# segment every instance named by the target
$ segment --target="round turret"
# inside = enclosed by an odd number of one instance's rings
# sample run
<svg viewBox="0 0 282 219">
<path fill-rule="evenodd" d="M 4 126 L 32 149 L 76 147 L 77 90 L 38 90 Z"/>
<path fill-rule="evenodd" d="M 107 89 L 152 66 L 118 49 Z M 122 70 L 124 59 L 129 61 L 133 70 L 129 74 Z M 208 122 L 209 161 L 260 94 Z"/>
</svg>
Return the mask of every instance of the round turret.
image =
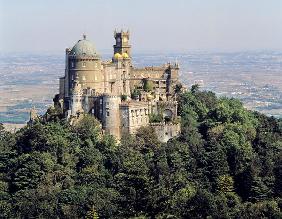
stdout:
<svg viewBox="0 0 282 219">
<path fill-rule="evenodd" d="M 83 112 L 82 101 L 82 97 L 83 93 L 81 89 L 81 84 L 77 81 L 79 80 L 75 80 L 74 83 L 71 98 L 71 114 L 73 115 L 77 115 L 77 113 L 82 112 Z"/>
<path fill-rule="evenodd" d="M 104 81 L 101 64 L 101 60 L 95 49 L 94 45 L 88 40 L 87 40 L 85 34 L 82 39 L 77 42 L 69 52 L 68 54 L 67 66 L 68 64 L 68 78 L 70 86 L 72 86 L 73 80 L 76 79 L 81 86 L 81 89 L 84 90 L 89 88 L 94 90 L 97 92 L 104 92 Z"/>
<path fill-rule="evenodd" d="M 120 135 L 120 122 L 119 105 L 121 102 L 121 98 L 120 96 L 108 95 L 104 95 L 103 98 L 103 127 L 107 133 L 118 137 L 119 139 Z"/>
</svg>

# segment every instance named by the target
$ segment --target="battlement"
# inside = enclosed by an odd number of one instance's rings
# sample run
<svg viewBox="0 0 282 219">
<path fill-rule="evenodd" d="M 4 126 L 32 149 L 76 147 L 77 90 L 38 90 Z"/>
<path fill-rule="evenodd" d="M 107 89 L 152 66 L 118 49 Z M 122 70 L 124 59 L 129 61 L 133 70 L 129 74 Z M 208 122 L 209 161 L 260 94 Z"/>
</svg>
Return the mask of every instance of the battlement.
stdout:
<svg viewBox="0 0 282 219">
<path fill-rule="evenodd" d="M 178 123 L 174 123 L 172 122 L 168 123 L 162 122 L 154 122 L 149 124 L 151 125 L 149 126 L 156 127 L 174 127 L 178 125 Z"/>
<path fill-rule="evenodd" d="M 149 102 L 143 101 L 124 101 L 123 103 L 122 101 L 120 105 L 123 106 L 139 107 L 142 106 L 148 106 Z"/>
<path fill-rule="evenodd" d="M 135 68 L 132 70 L 139 71 L 164 71 L 168 68 L 165 66 L 149 66 L 147 67 L 139 68 Z"/>
<path fill-rule="evenodd" d="M 179 135 L 181 127 L 180 128 L 180 124 L 166 123 L 151 123 L 150 126 L 153 127 L 156 132 L 157 135 L 159 140 L 163 142 L 167 142 L 170 139 Z"/>
<path fill-rule="evenodd" d="M 120 95 L 114 95 L 106 93 L 105 93 L 101 96 L 108 98 L 121 98 Z"/>
<path fill-rule="evenodd" d="M 169 68 L 174 69 L 179 69 L 179 63 L 178 62 L 170 63 L 170 62 L 167 64 Z"/>
<path fill-rule="evenodd" d="M 109 66 L 113 64 L 113 61 L 111 60 L 105 60 L 100 63 L 103 65 Z"/>
<path fill-rule="evenodd" d="M 169 106 L 173 106 L 178 105 L 178 102 L 176 101 L 170 100 L 172 101 L 164 101 L 158 102 L 158 105 Z"/>
<path fill-rule="evenodd" d="M 120 105 L 122 107 L 124 107 L 129 106 L 129 102 L 121 102 Z"/>
<path fill-rule="evenodd" d="M 129 30 L 125 31 L 124 32 L 122 28 L 120 31 L 116 29 L 114 31 L 114 38 L 117 38 L 119 36 L 127 36 L 129 39 L 130 33 L 130 31 Z"/>
</svg>

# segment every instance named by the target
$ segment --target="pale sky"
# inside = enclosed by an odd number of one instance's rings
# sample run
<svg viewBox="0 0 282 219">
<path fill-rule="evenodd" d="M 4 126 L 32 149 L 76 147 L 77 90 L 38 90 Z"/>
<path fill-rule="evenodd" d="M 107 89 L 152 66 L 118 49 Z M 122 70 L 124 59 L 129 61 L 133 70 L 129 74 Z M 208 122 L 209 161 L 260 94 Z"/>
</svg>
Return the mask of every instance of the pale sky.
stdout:
<svg viewBox="0 0 282 219">
<path fill-rule="evenodd" d="M 133 51 L 140 52 L 185 52 L 201 50 L 208 51 L 275 50 L 282 50 L 282 0 L 0 0 L 0 52 L 55 52 L 64 53 L 65 47 L 72 47 L 76 41 L 82 38 L 82 34 L 86 33 L 88 39 L 94 42 L 98 52 L 108 52 L 112 50 L 114 28 L 130 29 Z"/>
</svg>

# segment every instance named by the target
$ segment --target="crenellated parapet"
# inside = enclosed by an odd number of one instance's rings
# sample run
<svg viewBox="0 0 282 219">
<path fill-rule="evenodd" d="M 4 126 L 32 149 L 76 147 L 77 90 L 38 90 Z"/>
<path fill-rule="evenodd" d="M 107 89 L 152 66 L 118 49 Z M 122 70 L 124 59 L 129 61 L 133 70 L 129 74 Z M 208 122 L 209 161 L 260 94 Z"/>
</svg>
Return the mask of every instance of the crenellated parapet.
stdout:
<svg viewBox="0 0 282 219">
<path fill-rule="evenodd" d="M 151 123 L 150 126 L 153 127 L 157 135 L 159 140 L 162 142 L 166 142 L 170 139 L 179 135 L 181 130 L 181 128 L 180 123 L 176 124 L 170 123 L 169 124 L 165 123 Z"/>
</svg>

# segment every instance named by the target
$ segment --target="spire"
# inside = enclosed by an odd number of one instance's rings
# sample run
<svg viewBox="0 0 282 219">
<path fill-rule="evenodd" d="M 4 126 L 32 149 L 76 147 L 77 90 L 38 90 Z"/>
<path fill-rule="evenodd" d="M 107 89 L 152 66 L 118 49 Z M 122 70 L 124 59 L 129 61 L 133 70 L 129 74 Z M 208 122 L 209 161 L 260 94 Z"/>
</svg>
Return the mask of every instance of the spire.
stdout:
<svg viewBox="0 0 282 219">
<path fill-rule="evenodd" d="M 30 118 L 28 124 L 30 124 L 34 123 L 37 118 L 38 120 L 38 115 L 36 110 L 34 106 L 30 109 Z"/>
<path fill-rule="evenodd" d="M 86 34 L 84 32 L 83 36 L 83 40 L 86 40 Z"/>
</svg>

